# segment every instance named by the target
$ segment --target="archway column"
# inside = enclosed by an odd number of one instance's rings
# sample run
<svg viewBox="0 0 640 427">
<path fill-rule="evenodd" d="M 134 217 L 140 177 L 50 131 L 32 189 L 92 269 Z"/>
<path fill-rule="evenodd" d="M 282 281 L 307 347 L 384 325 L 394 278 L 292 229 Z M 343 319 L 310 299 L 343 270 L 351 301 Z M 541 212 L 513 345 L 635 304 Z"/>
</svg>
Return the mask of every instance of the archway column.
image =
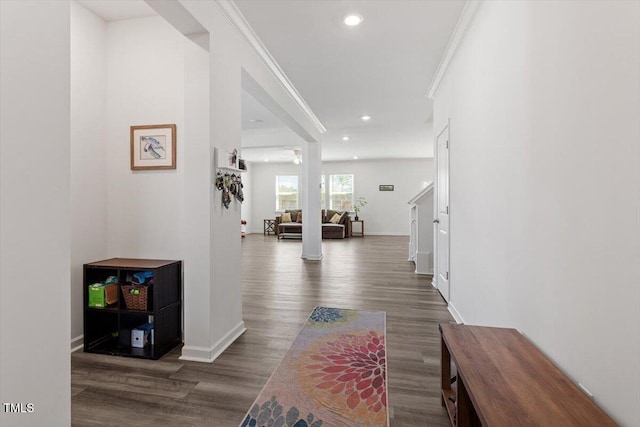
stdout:
<svg viewBox="0 0 640 427">
<path fill-rule="evenodd" d="M 302 196 L 303 222 L 302 258 L 310 260 L 318 260 L 322 259 L 322 244 L 321 193 L 321 146 L 319 142 L 310 142 L 304 141 L 303 146 L 303 161 L 301 171 L 301 181 L 300 192 Z"/>
</svg>

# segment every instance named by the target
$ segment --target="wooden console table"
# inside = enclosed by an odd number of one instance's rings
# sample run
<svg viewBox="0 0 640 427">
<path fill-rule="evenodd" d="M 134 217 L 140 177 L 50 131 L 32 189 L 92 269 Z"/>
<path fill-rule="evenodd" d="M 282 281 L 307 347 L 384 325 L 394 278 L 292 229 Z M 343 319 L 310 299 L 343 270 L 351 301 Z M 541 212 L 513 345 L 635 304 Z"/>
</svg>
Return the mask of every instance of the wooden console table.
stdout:
<svg viewBox="0 0 640 427">
<path fill-rule="evenodd" d="M 604 412 L 528 340 L 514 329 L 448 324 L 440 324 L 442 353 L 441 358 L 442 375 L 441 380 L 442 404 L 447 409 L 452 425 L 457 427 L 478 426 L 589 426 L 600 427 L 618 425 Z M 452 385 L 451 368 L 452 361 L 457 371 L 457 379 Z"/>
</svg>

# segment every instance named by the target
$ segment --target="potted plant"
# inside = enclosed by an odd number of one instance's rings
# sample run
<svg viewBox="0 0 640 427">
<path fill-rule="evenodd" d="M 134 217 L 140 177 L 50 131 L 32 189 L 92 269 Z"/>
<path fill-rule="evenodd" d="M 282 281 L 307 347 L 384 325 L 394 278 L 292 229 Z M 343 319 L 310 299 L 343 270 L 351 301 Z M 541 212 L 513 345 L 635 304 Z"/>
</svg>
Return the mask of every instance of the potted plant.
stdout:
<svg viewBox="0 0 640 427">
<path fill-rule="evenodd" d="M 353 208 L 355 212 L 355 221 L 359 220 L 358 216 L 360 211 L 367 203 L 367 202 L 364 197 L 359 197 L 355 202 Z"/>
</svg>

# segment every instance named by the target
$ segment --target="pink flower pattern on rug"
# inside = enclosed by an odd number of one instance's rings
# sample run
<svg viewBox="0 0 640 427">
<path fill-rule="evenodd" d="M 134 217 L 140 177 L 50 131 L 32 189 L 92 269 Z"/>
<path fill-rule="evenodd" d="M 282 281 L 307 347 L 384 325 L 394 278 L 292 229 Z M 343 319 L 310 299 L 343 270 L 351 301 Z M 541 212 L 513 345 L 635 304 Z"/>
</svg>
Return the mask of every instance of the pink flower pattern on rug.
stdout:
<svg viewBox="0 0 640 427">
<path fill-rule="evenodd" d="M 309 317 L 287 353 L 262 390 L 241 422 L 242 427 L 389 427 L 385 338 L 386 317 L 384 312 L 357 310 L 327 307 L 316 307 Z"/>
<path fill-rule="evenodd" d="M 365 335 L 341 335 L 318 349 L 320 354 L 311 354 L 307 357 L 314 363 L 304 366 L 311 372 L 309 376 L 315 380 L 315 388 L 322 390 L 328 390 L 331 394 L 344 396 L 346 405 L 352 410 L 363 404 L 369 412 L 378 413 L 387 406 L 386 385 L 386 358 L 384 337 L 372 331 Z"/>
</svg>

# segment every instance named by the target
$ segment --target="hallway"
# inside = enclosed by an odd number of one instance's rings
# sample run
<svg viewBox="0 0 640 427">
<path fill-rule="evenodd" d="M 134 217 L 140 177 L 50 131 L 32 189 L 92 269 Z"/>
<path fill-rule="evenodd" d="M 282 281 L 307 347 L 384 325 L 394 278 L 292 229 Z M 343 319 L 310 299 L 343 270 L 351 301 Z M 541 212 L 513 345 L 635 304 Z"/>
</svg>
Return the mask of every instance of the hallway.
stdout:
<svg viewBox="0 0 640 427">
<path fill-rule="evenodd" d="M 72 425 L 120 425 L 136 420 L 136 425 L 189 426 L 236 426 L 288 349 L 306 318 L 316 305 L 387 311 L 387 342 L 389 357 L 389 394 L 391 426 L 448 426 L 445 410 L 440 406 L 439 387 L 440 350 L 437 323 L 452 321 L 443 300 L 431 286 L 430 279 L 413 274 L 413 264 L 407 261 L 408 237 L 372 236 L 323 242 L 324 259 L 319 263 L 300 260 L 301 243 L 297 240 L 278 240 L 274 237 L 254 234 L 242 240 L 244 321 L 248 330 L 212 364 L 181 361 L 179 348 L 158 361 L 147 361 L 75 352 L 72 356 Z"/>
</svg>

